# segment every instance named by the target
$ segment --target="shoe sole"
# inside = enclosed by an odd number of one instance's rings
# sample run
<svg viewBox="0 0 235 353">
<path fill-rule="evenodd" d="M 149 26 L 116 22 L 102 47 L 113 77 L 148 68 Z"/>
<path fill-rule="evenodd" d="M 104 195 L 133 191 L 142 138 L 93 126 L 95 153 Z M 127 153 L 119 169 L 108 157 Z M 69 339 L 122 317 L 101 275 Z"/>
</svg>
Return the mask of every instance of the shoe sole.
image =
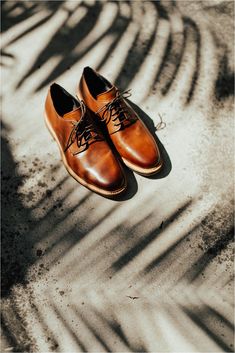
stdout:
<svg viewBox="0 0 235 353">
<path fill-rule="evenodd" d="M 128 161 L 124 158 L 122 158 L 123 161 L 126 165 L 129 168 L 141 175 L 145 176 L 149 176 L 159 173 L 163 165 L 163 161 L 161 158 L 158 164 L 155 167 L 146 169 L 145 168 L 141 168 L 132 163 Z"/>
<path fill-rule="evenodd" d="M 123 187 L 117 190 L 113 191 L 109 191 L 101 189 L 93 185 L 86 182 L 81 178 L 71 169 L 66 160 L 66 158 L 63 150 L 62 149 L 58 139 L 52 128 L 49 123 L 48 118 L 46 112 L 44 115 L 44 119 L 46 126 L 54 140 L 55 140 L 59 148 L 62 160 L 63 163 L 68 173 L 78 182 L 82 185 L 91 190 L 103 196 L 113 196 L 121 194 L 126 188 L 127 186 L 126 180 Z"/>
</svg>

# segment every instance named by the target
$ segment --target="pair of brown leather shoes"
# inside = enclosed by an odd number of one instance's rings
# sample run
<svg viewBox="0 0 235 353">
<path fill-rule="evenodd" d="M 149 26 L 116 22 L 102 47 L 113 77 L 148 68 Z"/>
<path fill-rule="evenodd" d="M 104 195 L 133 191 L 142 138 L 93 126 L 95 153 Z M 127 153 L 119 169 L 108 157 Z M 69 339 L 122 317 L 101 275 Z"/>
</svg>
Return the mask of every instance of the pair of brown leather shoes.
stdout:
<svg viewBox="0 0 235 353">
<path fill-rule="evenodd" d="M 45 117 L 46 125 L 59 146 L 63 162 L 69 173 L 80 183 L 93 191 L 106 196 L 117 195 L 126 189 L 127 184 L 125 174 L 119 158 L 113 149 L 115 148 L 124 163 L 130 168 L 143 175 L 151 175 L 159 171 L 162 165 L 159 149 L 153 137 L 143 123 L 124 98 L 129 97 L 129 91 L 121 92 L 103 77 L 91 68 L 85 67 L 80 81 L 77 94 L 78 100 L 56 83 L 51 85 L 46 99 L 45 110 Z"/>
</svg>

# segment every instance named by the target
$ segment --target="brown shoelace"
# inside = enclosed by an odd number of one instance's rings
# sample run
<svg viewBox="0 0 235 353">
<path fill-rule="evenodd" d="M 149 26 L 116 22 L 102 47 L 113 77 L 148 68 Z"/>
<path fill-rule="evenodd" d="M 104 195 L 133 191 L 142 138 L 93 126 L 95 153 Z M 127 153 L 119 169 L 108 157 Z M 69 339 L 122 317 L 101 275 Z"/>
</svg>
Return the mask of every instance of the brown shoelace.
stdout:
<svg viewBox="0 0 235 353">
<path fill-rule="evenodd" d="M 127 98 L 131 96 L 130 89 L 127 90 L 122 92 L 117 91 L 116 96 L 109 102 L 99 109 L 96 113 L 97 114 L 101 113 L 102 111 L 101 121 L 105 122 L 107 125 L 111 119 L 114 123 L 114 126 L 122 126 L 123 122 L 126 121 L 133 122 L 137 120 L 131 116 L 130 116 L 129 112 L 127 108 L 121 105 L 121 102 L 120 102 L 122 98 Z"/>
<path fill-rule="evenodd" d="M 71 154 L 76 155 L 82 152 L 86 149 L 87 149 L 89 145 L 89 141 L 93 140 L 97 141 L 102 139 L 97 130 L 96 129 L 95 125 L 88 119 L 86 119 L 86 108 L 85 103 L 81 100 L 80 106 L 81 112 L 82 114 L 80 119 L 78 122 L 73 120 L 66 120 L 71 122 L 73 126 L 73 127 L 69 136 L 66 147 L 64 151 L 65 152 L 70 148 L 72 144 L 76 141 L 79 151 Z M 82 150 L 79 149 L 83 146 Z"/>
</svg>

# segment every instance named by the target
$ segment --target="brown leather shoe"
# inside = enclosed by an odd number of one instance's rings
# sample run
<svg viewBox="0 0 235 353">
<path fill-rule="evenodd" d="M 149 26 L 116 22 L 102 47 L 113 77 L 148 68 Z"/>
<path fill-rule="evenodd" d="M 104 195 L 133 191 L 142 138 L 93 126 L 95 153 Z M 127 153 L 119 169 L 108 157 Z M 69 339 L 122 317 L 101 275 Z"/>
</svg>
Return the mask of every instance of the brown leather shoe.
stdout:
<svg viewBox="0 0 235 353">
<path fill-rule="evenodd" d="M 125 164 L 132 169 L 137 172 L 144 175 L 150 175 L 154 174 L 160 170 L 163 164 L 157 144 L 153 137 L 136 113 L 129 105 L 124 98 L 130 95 L 128 91 L 122 93 L 114 86 L 103 77 L 92 69 L 88 67 L 85 67 L 78 88 L 78 96 L 82 97 L 88 107 L 100 117 L 101 121 L 105 122 L 111 139 L 115 147 L 121 156 Z"/>
<path fill-rule="evenodd" d="M 95 122 L 97 119 L 91 111 L 87 108 L 83 102 L 76 99 L 60 86 L 54 83 L 50 88 L 46 99 L 45 110 L 45 122 L 51 134 L 58 144 L 61 154 L 62 160 L 68 172 L 80 183 L 91 190 L 103 195 L 108 196 L 119 194 L 126 188 L 126 181 L 122 167 L 114 155 L 112 151 Z"/>
</svg>

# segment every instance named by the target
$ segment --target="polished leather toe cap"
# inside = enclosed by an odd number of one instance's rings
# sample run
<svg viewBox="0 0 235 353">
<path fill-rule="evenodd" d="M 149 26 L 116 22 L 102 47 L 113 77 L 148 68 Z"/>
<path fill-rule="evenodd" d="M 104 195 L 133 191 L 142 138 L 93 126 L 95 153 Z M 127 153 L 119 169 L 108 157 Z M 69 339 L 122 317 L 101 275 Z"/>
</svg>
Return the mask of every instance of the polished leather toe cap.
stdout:
<svg viewBox="0 0 235 353">
<path fill-rule="evenodd" d="M 106 168 L 101 168 L 101 170 L 97 172 L 98 171 L 90 171 L 87 176 L 87 180 L 98 188 L 108 192 L 111 193 L 116 193 L 120 192 L 126 188 L 126 179 L 123 171 L 120 165 L 116 162 L 113 166 L 110 162 Z"/>
<path fill-rule="evenodd" d="M 123 158 L 124 162 L 133 169 L 144 173 L 145 171 L 147 172 L 154 168 L 158 166 L 161 161 L 160 153 L 157 147 L 152 144 L 153 145 L 149 146 L 147 153 L 146 150 L 140 146 L 139 148 L 136 148 L 129 153 L 127 152 Z"/>
<path fill-rule="evenodd" d="M 109 147 L 104 145 L 104 152 L 101 158 L 97 154 L 94 146 L 89 147 L 94 150 L 90 154 L 88 159 L 80 155 L 76 156 L 72 159 L 71 168 L 75 174 L 75 179 L 76 179 L 85 186 L 96 192 L 101 194 L 106 195 L 118 194 L 125 190 L 126 186 L 126 180 L 124 172 L 122 166 L 116 158 L 108 148 Z M 80 168 L 82 162 L 83 164 L 83 169 Z"/>
<path fill-rule="evenodd" d="M 151 173 L 158 169 L 158 167 L 161 162 L 161 158 L 159 149 L 156 142 L 153 137 L 147 129 L 139 122 L 138 124 L 139 126 L 131 131 L 127 129 L 121 131 L 116 134 L 112 135 L 115 145 L 123 160 L 126 165 L 135 171 L 145 174 Z"/>
</svg>

